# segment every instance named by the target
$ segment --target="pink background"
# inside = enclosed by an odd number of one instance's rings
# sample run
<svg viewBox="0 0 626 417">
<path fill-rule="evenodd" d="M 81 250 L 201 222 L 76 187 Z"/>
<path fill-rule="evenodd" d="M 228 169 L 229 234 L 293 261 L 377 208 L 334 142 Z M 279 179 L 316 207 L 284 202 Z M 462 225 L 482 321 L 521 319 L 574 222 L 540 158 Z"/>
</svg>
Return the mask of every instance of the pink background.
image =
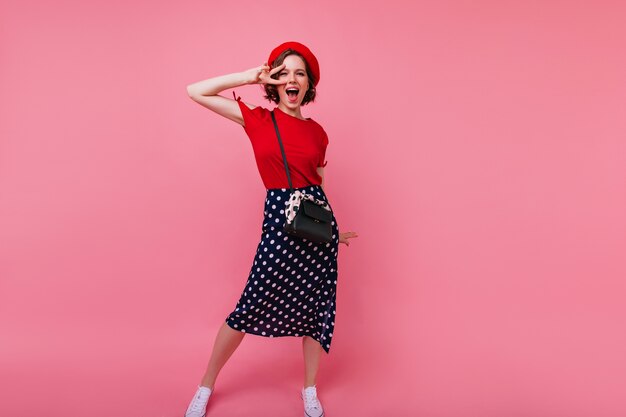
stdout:
<svg viewBox="0 0 626 417">
<path fill-rule="evenodd" d="M 329 134 L 325 185 L 342 231 L 356 230 L 361 236 L 340 247 L 337 319 L 331 354 L 323 359 L 317 386 L 328 416 L 368 416 L 481 417 L 626 416 L 625 294 L 626 258 L 626 34 L 624 2 L 503 1 L 328 1 L 296 3 L 270 0 L 235 2 L 15 2 L 1 6 L 0 28 L 0 416 L 182 416 L 206 365 L 216 330 L 234 306 L 247 277 L 260 233 L 264 192 L 251 149 L 242 127 L 192 102 L 185 91 L 188 83 L 261 65 L 273 47 L 288 39 L 306 43 L 320 59 L 321 79 L 315 104 L 303 107 L 303 115 L 317 119 Z M 208 416 L 300 416 L 302 366 L 300 338 L 267 339 L 249 334 L 220 376 Z M 256 85 L 234 89 L 246 101 L 271 108 Z"/>
</svg>

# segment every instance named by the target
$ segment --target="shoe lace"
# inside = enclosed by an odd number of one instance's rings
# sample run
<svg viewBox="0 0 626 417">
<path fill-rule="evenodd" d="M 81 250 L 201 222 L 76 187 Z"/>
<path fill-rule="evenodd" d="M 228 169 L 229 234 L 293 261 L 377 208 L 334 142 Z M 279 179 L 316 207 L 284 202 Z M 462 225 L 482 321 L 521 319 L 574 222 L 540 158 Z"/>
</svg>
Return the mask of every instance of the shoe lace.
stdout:
<svg viewBox="0 0 626 417">
<path fill-rule="evenodd" d="M 191 410 L 194 411 L 202 411 L 203 409 L 206 405 L 208 401 L 208 397 L 204 397 L 200 394 L 198 394 L 194 399 L 192 402 L 191 406 Z"/>
<path fill-rule="evenodd" d="M 317 398 L 316 391 L 313 387 L 313 389 L 305 389 L 304 392 L 304 396 L 305 408 L 307 409 L 316 408 L 320 409 L 321 405 L 318 399 Z"/>
</svg>

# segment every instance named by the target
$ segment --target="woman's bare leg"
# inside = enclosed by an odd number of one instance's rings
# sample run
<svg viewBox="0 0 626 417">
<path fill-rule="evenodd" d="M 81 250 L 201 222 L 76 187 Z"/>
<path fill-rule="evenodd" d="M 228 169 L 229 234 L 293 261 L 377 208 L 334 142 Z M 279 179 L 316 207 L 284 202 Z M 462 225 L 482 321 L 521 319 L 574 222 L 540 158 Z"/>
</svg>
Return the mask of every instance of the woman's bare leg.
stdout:
<svg viewBox="0 0 626 417">
<path fill-rule="evenodd" d="M 232 329 L 225 321 L 216 336 L 210 359 L 207 368 L 200 385 L 207 387 L 213 390 L 216 379 L 221 369 L 242 341 L 246 333 Z"/>
<path fill-rule="evenodd" d="M 304 387 L 315 386 L 317 373 L 318 372 L 321 354 L 323 349 L 318 341 L 308 336 L 303 336 L 303 349 L 305 368 L 304 383 Z"/>
</svg>

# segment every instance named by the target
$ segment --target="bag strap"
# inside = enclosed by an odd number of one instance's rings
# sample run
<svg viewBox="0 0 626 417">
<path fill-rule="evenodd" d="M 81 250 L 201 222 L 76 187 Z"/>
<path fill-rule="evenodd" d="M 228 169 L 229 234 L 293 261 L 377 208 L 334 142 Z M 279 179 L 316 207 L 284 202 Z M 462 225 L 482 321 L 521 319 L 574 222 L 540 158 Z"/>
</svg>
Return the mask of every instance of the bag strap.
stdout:
<svg viewBox="0 0 626 417">
<path fill-rule="evenodd" d="M 282 155 L 284 164 L 291 193 L 293 194 L 293 188 L 290 175 L 285 153 L 280 135 L 275 117 L 274 110 L 272 110 L 271 113 L 272 120 L 273 122 L 278 139 L 281 150 Z"/>
</svg>

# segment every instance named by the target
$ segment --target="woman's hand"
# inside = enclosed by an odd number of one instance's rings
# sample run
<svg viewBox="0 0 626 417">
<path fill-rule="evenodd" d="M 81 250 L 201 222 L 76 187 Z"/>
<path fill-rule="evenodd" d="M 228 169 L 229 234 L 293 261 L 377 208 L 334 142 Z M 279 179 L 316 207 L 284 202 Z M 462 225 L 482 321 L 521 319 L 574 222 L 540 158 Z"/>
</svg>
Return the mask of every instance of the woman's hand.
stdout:
<svg viewBox="0 0 626 417">
<path fill-rule="evenodd" d="M 343 243 L 349 246 L 349 242 L 348 239 L 356 237 L 358 237 L 358 234 L 355 232 L 340 232 L 339 235 L 339 243 Z"/>
<path fill-rule="evenodd" d="M 277 67 L 271 70 L 267 62 L 262 65 L 251 69 L 245 72 L 250 73 L 250 84 L 271 84 L 278 85 L 287 83 L 287 80 L 278 80 L 270 77 L 284 68 L 286 64 L 284 63 Z"/>
</svg>

